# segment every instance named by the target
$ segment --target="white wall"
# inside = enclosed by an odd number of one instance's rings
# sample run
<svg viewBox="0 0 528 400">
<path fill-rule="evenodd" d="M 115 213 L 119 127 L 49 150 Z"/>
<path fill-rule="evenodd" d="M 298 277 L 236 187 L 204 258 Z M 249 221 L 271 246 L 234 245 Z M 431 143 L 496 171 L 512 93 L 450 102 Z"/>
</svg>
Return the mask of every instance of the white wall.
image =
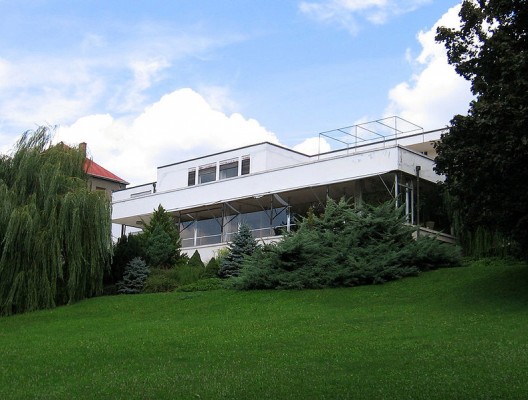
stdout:
<svg viewBox="0 0 528 400">
<path fill-rule="evenodd" d="M 250 156 L 250 173 L 256 173 L 295 164 L 309 159 L 309 157 L 269 143 L 262 143 L 253 146 L 249 146 L 211 155 L 158 168 L 157 175 L 157 191 L 164 191 L 187 187 L 188 185 L 188 172 L 190 168 L 197 168 L 197 174 L 200 166 L 211 164 L 217 164 L 217 171 L 220 162 L 236 158 L 239 160 L 239 170 L 242 156 Z"/>
<path fill-rule="evenodd" d="M 161 204 L 169 211 L 181 210 L 238 199 L 303 188 L 348 181 L 398 170 L 402 170 L 414 175 L 416 165 L 422 165 L 422 178 L 434 182 L 442 179 L 432 171 L 433 163 L 431 159 L 398 146 L 394 147 L 350 155 L 293 165 L 277 169 L 199 185 L 161 192 L 133 199 L 116 200 L 113 204 L 113 220 L 117 223 L 128 223 L 137 216 L 148 215 Z"/>
</svg>

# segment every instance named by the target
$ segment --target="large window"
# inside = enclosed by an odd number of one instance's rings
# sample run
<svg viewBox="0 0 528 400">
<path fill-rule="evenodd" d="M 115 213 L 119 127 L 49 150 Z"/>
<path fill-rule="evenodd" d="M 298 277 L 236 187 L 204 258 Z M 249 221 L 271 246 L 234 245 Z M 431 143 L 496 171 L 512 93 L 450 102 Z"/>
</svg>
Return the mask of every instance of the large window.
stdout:
<svg viewBox="0 0 528 400">
<path fill-rule="evenodd" d="M 230 159 L 232 160 L 228 160 L 220 162 L 219 175 L 219 179 L 225 179 L 234 177 L 238 176 L 238 159 Z"/>
<path fill-rule="evenodd" d="M 200 166 L 199 169 L 198 179 L 198 183 L 201 184 L 209 182 L 212 182 L 216 180 L 216 164 L 207 164 L 209 165 Z"/>
</svg>

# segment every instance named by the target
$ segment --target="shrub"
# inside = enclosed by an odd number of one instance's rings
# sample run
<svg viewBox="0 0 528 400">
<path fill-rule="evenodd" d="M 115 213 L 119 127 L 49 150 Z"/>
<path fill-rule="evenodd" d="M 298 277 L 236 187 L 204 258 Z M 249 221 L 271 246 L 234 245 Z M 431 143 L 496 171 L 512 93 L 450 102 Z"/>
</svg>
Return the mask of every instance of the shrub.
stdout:
<svg viewBox="0 0 528 400">
<path fill-rule="evenodd" d="M 345 201 L 336 202 L 329 199 L 323 214 L 318 216 L 311 213 L 302 221 L 297 232 L 285 236 L 281 242 L 258 249 L 252 256 L 247 258 L 239 277 L 235 282 L 235 287 L 243 289 L 269 289 L 273 288 L 292 289 L 363 285 L 380 283 L 408 276 L 416 275 L 421 271 L 456 264 L 460 258 L 460 253 L 457 248 L 426 238 L 414 241 L 411 234 L 414 228 L 405 225 L 401 209 L 397 209 L 392 201 L 376 207 L 366 205 L 356 208 L 351 206 Z"/>
<path fill-rule="evenodd" d="M 214 257 L 210 259 L 205 268 L 204 275 L 204 277 L 209 277 L 213 278 L 214 277 L 218 277 L 219 268 L 219 264 L 215 257 Z"/>
<path fill-rule="evenodd" d="M 142 292 L 146 281 L 149 274 L 149 269 L 145 262 L 141 258 L 137 257 L 128 263 L 124 273 L 123 280 L 117 283 L 118 293 L 125 294 L 134 294 Z"/>
<path fill-rule="evenodd" d="M 167 292 L 175 290 L 179 286 L 177 272 L 176 268 L 168 269 L 152 268 L 149 276 L 146 281 L 144 289 L 144 293 L 152 293 Z"/>
<path fill-rule="evenodd" d="M 226 285 L 226 281 L 219 278 L 204 278 L 192 283 L 180 287 L 176 290 L 180 292 L 204 291 L 206 291 L 222 289 L 226 289 L 230 285 Z"/>
<path fill-rule="evenodd" d="M 191 257 L 187 262 L 187 265 L 204 270 L 205 270 L 205 266 L 201 259 L 201 257 L 197 249 L 195 251 Z"/>
<path fill-rule="evenodd" d="M 201 279 L 204 273 L 204 269 L 190 265 L 186 264 L 182 264 L 174 267 L 175 274 L 179 285 L 185 285 L 193 283 Z"/>
</svg>

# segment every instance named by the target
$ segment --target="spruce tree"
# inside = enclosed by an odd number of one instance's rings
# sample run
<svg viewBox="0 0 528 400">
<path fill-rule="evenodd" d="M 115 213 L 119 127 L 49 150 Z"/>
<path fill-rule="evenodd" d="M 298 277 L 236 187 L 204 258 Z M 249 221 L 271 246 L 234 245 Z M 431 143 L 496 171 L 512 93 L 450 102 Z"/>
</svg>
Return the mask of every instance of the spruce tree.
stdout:
<svg viewBox="0 0 528 400">
<path fill-rule="evenodd" d="M 145 262 L 141 258 L 137 257 L 128 263 L 124 273 L 123 280 L 117 283 L 118 293 L 123 294 L 136 294 L 142 292 L 149 274 L 149 269 Z"/>
<path fill-rule="evenodd" d="M 247 224 L 241 224 L 237 233 L 233 235 L 233 239 L 229 246 L 229 253 L 222 261 L 219 271 L 219 276 L 223 278 L 227 278 L 235 276 L 238 276 L 242 267 L 245 257 L 252 255 L 259 245 L 253 237 L 250 228 Z"/>
</svg>

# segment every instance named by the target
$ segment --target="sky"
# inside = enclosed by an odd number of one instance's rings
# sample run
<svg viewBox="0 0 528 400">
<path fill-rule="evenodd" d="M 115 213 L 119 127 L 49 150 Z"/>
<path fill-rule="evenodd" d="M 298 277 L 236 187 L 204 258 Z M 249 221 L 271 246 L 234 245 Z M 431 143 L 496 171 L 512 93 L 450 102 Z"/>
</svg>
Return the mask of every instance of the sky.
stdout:
<svg viewBox="0 0 528 400">
<path fill-rule="evenodd" d="M 269 141 L 311 154 L 319 149 L 318 133 L 395 115 L 417 124 L 427 130 L 444 128 L 455 114 L 466 114 L 472 97 L 469 83 L 457 75 L 447 61 L 445 48 L 434 40 L 436 26 L 457 27 L 459 1 L 443 0 L 123 0 L 28 0 L 22 1 L 0 0 L 0 154 L 9 154 L 20 135 L 41 125 L 55 127 L 54 141 L 74 145 L 87 141 L 89 157 L 133 185 L 156 181 L 156 167 L 249 144 Z M 330 149 L 330 143 L 321 143 L 321 150 Z"/>
</svg>

